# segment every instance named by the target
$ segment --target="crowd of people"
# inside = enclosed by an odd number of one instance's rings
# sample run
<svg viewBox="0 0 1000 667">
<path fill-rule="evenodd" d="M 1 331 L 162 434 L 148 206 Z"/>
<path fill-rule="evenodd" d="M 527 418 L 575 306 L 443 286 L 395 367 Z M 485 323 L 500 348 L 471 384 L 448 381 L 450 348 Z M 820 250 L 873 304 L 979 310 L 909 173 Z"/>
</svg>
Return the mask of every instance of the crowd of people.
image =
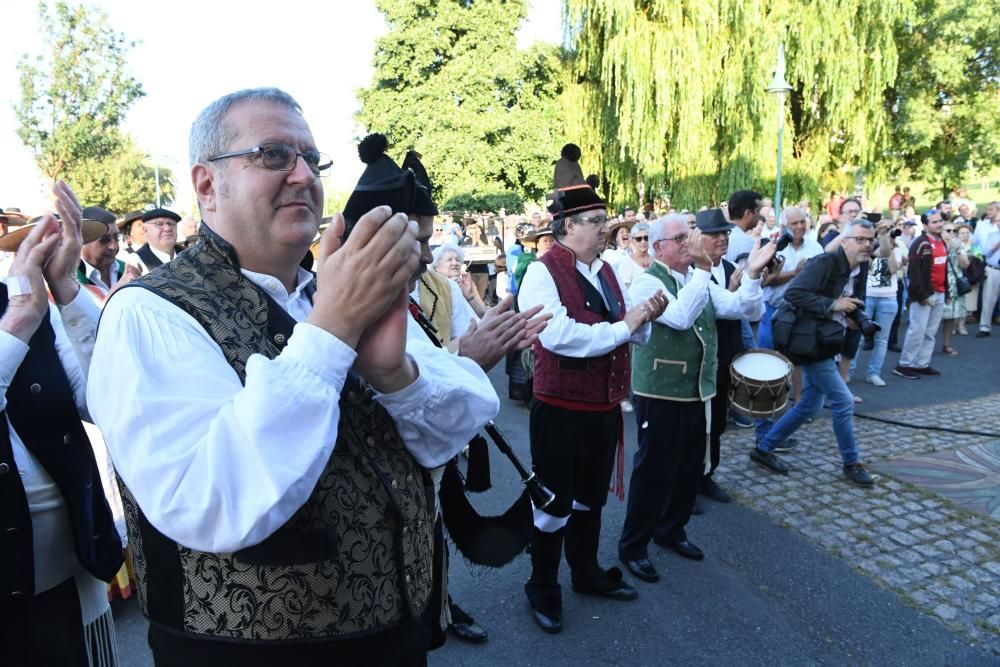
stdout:
<svg viewBox="0 0 1000 667">
<path fill-rule="evenodd" d="M 886 350 L 901 352 L 895 375 L 912 380 L 940 375 L 930 364 L 943 321 L 943 353 L 952 355 L 974 312 L 980 336 L 990 336 L 1000 285 L 1000 205 L 992 202 L 979 220 L 971 203 L 941 202 L 914 219 L 907 190 L 896 193 L 886 219 L 856 198 L 842 198 L 815 219 L 806 204 L 782 209 L 750 189 L 732 193 L 721 206 L 692 211 L 611 210 L 579 166 L 580 150 L 568 143 L 557 162 L 548 207 L 527 216 L 441 214 L 431 178 L 414 150 L 394 162 L 386 137 L 373 133 L 358 145 L 364 171 L 342 212 L 324 219 L 322 176 L 332 165 L 315 144 L 301 107 L 282 90 L 263 88 L 236 92 L 209 103 L 191 125 L 189 162 L 201 221 L 155 206 L 125 214 L 80 201 L 65 182 L 54 185 L 55 213 L 32 218 L 13 208 L 0 216 L 0 358 L 7 426 L 0 438 L 3 641 L 3 665 L 116 665 L 118 660 L 109 596 L 136 593 L 156 665 L 422 664 L 448 631 L 463 641 L 483 642 L 489 634 L 448 592 L 449 537 L 466 557 L 496 565 L 527 549 L 532 570 L 524 589 L 532 619 L 545 633 L 560 633 L 565 618 L 559 568 L 565 555 L 574 592 L 627 603 L 640 595 L 626 575 L 651 584 L 660 579 L 650 541 L 695 561 L 705 557 L 686 529 L 701 496 L 720 502 L 731 500 L 716 472 L 730 413 L 731 364 L 748 350 L 776 349 L 796 369 L 793 408 L 738 420 L 756 434 L 748 458 L 771 473 L 791 474 L 779 453 L 796 446 L 795 431 L 828 401 L 846 481 L 872 487 L 853 428 L 854 397 L 849 388 L 861 350 L 870 350 L 863 379 L 881 387 Z M 463 450 L 470 488 L 479 430 L 499 439 L 491 422 L 501 403 L 486 373 L 505 359 L 511 398 L 525 402 L 535 493 L 508 514 L 522 537 L 474 556 L 462 531 L 476 535 L 475 518 L 461 512 Z M 625 485 L 623 414 L 633 411 L 639 432 L 630 480 Z M 624 525 L 612 528 L 601 523 L 608 491 L 627 501 Z M 614 529 L 623 570 L 598 560 L 600 539 Z"/>
</svg>

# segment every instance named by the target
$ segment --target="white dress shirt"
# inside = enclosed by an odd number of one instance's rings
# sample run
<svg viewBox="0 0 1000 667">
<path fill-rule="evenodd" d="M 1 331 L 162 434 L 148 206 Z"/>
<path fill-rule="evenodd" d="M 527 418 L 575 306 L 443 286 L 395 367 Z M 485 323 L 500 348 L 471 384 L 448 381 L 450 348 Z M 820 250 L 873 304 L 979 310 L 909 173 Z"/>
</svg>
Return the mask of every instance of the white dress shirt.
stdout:
<svg viewBox="0 0 1000 667">
<path fill-rule="evenodd" d="M 72 529 L 62 495 L 50 475 L 33 455 L 5 416 L 6 426 L 12 447 L 14 461 L 23 484 L 32 521 L 35 582 L 35 594 L 41 593 L 61 583 L 76 572 L 79 567 L 73 542 Z M 50 320 L 55 333 L 55 348 L 71 386 L 78 411 L 84 418 L 88 416 L 86 403 L 87 381 L 85 370 L 88 365 L 100 312 L 82 288 L 73 302 L 61 308 L 62 316 L 55 306 L 49 306 Z M 29 349 L 28 345 L 18 338 L 0 330 L 0 411 L 7 408 L 6 392 Z"/>
<path fill-rule="evenodd" d="M 111 288 L 117 283 L 121 276 L 118 273 L 118 266 L 117 261 L 113 262 L 110 268 L 110 274 L 111 284 L 104 283 L 99 270 L 91 265 L 85 260 L 81 260 L 85 270 L 84 272 L 87 279 L 93 284 L 98 287 L 103 291 L 106 297 Z"/>
<path fill-rule="evenodd" d="M 569 316 L 566 307 L 561 303 L 557 287 L 545 264 L 537 261 L 529 265 L 518 292 L 518 301 L 521 311 L 529 310 L 537 305 L 542 305 L 541 314 L 551 314 L 552 318 L 539 336 L 539 341 L 545 349 L 562 356 L 577 358 L 589 358 L 603 356 L 626 342 L 645 344 L 649 338 L 651 327 L 648 323 L 639 328 L 634 335 L 629 333 L 629 328 L 624 320 L 615 323 L 601 322 L 591 325 L 580 323 Z M 608 305 L 601 288 L 598 276 L 604 261 L 597 259 L 589 266 L 577 259 L 576 268 L 597 290 Z M 623 290 L 626 313 L 634 304 L 628 291 Z"/>
<path fill-rule="evenodd" d="M 248 360 L 244 385 L 207 332 L 188 314 L 146 289 L 124 289 L 106 304 L 95 353 L 90 387 L 115 387 L 117 393 L 90 391 L 90 409 L 106 438 L 118 472 L 155 528 L 180 544 L 208 552 L 229 552 L 259 543 L 285 524 L 310 496 L 334 448 L 338 429 L 340 392 L 357 355 L 353 349 L 323 329 L 302 321 L 313 308 L 305 290 L 312 274 L 300 270 L 298 286 L 290 295 L 274 277 L 243 270 L 244 275 L 264 290 L 298 322 L 285 348 L 274 360 L 255 354 Z M 392 417 L 407 448 L 419 464 L 428 468 L 440 465 L 456 454 L 485 422 L 497 414 L 500 401 L 484 373 L 473 361 L 456 357 L 415 336 L 407 336 L 407 353 L 418 366 L 419 379 L 401 391 L 376 397 Z M 135 397 L 124 410 L 120 396 Z"/>
<path fill-rule="evenodd" d="M 667 293 L 668 307 L 655 321 L 680 331 L 691 328 L 711 297 L 716 319 L 759 319 L 764 309 L 760 279 L 751 279 L 748 274 L 744 274 L 739 290 L 731 292 L 723 285 L 724 279 L 718 284 L 711 282 L 712 272 L 696 268 L 689 271 L 687 275 L 674 271 L 658 260 L 654 260 L 667 268 L 682 287 L 676 295 L 669 294 L 661 281 L 650 273 L 644 273 L 636 277 L 629 291 L 632 300 L 636 302 L 650 298 L 658 289 Z"/>
</svg>

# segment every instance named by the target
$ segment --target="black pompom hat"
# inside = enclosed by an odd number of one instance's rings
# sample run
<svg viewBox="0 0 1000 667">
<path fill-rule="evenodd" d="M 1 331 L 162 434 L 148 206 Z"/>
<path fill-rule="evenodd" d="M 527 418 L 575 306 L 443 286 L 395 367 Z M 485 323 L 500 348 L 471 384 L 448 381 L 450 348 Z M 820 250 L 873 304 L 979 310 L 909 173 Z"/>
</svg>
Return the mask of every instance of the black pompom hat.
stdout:
<svg viewBox="0 0 1000 667">
<path fill-rule="evenodd" d="M 345 221 L 345 240 L 349 231 L 361 216 L 379 206 L 385 205 L 390 207 L 394 213 L 413 213 L 418 211 L 411 210 L 418 185 L 413 171 L 401 169 L 385 152 L 388 146 L 387 138 L 381 134 L 371 134 L 364 138 L 358 146 L 359 157 L 367 166 L 344 207 L 343 214 Z"/>
</svg>

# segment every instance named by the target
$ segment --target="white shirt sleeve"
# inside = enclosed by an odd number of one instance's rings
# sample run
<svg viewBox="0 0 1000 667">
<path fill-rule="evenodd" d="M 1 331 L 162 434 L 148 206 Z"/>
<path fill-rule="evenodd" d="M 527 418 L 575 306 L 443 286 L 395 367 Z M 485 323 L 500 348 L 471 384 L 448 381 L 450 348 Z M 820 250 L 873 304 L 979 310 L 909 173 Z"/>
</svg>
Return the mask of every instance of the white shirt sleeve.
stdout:
<svg viewBox="0 0 1000 667">
<path fill-rule="evenodd" d="M 103 432 L 118 471 L 153 526 L 172 539 L 188 547 L 211 552 L 229 552 L 258 543 L 282 526 L 309 497 L 333 450 L 337 435 L 340 393 L 356 355 L 354 350 L 327 332 L 308 323 L 297 323 L 285 349 L 273 360 L 256 354 L 248 360 L 244 386 L 206 331 L 186 313 L 147 290 L 132 287 L 116 295 L 106 306 L 91 369 L 89 397 L 92 415 Z M 466 369 L 458 378 L 438 378 L 455 368 L 418 350 L 410 353 L 420 370 L 420 379 L 402 391 L 378 398 L 394 419 L 408 447 L 421 465 L 433 464 L 471 436 L 477 426 L 496 413 L 499 401 L 480 370 L 478 377 Z M 459 394 L 453 386 L 459 382 L 466 385 Z M 473 393 L 486 399 L 465 401 Z M 123 397 L 129 397 L 128 409 L 123 409 Z M 412 409 L 418 401 L 423 410 Z"/>
<path fill-rule="evenodd" d="M 667 295 L 668 304 L 665 310 L 655 321 L 660 324 L 679 330 L 689 329 L 707 304 L 710 294 L 708 286 L 711 280 L 711 273 L 700 269 L 695 269 L 689 280 L 679 291 L 675 298 L 665 291 L 660 280 L 648 273 L 641 274 L 635 278 L 629 291 L 632 301 L 637 302 L 650 298 L 660 289 Z"/>
<path fill-rule="evenodd" d="M 757 321 L 762 317 L 764 310 L 763 291 L 760 285 L 760 279 L 751 279 L 748 274 L 744 272 L 739 289 L 735 292 L 731 292 L 725 287 L 710 281 L 710 291 L 716 318 L 721 319 L 745 319 L 751 321 Z"/>
<path fill-rule="evenodd" d="M 477 324 L 480 319 L 464 297 L 459 286 L 456 281 L 448 279 L 448 283 L 450 290 L 450 296 L 452 305 L 451 332 L 451 340 L 459 338 L 467 332 L 470 327 L 470 322 L 474 320 Z"/>
<path fill-rule="evenodd" d="M 552 318 L 539 336 L 539 340 L 546 349 L 556 354 L 576 358 L 587 358 L 603 356 L 623 344 L 630 341 L 642 344 L 648 340 L 649 326 L 641 327 L 634 338 L 630 333 L 628 326 L 623 320 L 615 323 L 602 322 L 591 325 L 581 323 L 568 316 L 567 310 L 560 300 L 557 288 L 545 264 L 535 261 L 528 267 L 518 292 L 518 300 L 521 311 L 528 310 L 541 303 L 543 313 L 551 314 Z M 631 306 L 626 295 L 626 310 Z"/>
</svg>

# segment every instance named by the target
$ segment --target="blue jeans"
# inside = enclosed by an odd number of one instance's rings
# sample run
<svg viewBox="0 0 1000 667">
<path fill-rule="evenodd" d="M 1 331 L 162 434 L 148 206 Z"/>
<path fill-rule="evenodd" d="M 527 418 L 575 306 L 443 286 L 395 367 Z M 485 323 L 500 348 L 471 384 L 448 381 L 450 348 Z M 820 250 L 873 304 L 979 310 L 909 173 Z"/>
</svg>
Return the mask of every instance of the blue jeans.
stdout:
<svg viewBox="0 0 1000 667">
<path fill-rule="evenodd" d="M 870 356 L 866 376 L 880 376 L 887 349 L 890 329 L 898 310 L 897 299 L 895 295 L 883 297 L 867 297 L 866 301 L 865 314 L 867 318 L 875 320 L 882 329 L 876 333 L 874 339 L 874 347 Z M 852 361 L 849 373 L 853 374 L 857 365 L 857 355 Z"/>
<path fill-rule="evenodd" d="M 741 320 L 741 336 L 743 344 L 746 350 L 751 350 L 757 347 L 756 343 L 754 339 L 754 334 L 750 322 L 745 319 Z"/>
<path fill-rule="evenodd" d="M 803 373 L 803 390 L 801 400 L 779 419 L 757 446 L 761 451 L 770 451 L 793 434 L 805 421 L 822 407 L 825 395 L 829 397 L 833 414 L 833 427 L 842 459 L 845 466 L 858 462 L 860 456 L 857 448 L 853 426 L 854 400 L 839 372 L 837 364 L 832 358 L 820 361 L 801 365 Z"/>
</svg>

